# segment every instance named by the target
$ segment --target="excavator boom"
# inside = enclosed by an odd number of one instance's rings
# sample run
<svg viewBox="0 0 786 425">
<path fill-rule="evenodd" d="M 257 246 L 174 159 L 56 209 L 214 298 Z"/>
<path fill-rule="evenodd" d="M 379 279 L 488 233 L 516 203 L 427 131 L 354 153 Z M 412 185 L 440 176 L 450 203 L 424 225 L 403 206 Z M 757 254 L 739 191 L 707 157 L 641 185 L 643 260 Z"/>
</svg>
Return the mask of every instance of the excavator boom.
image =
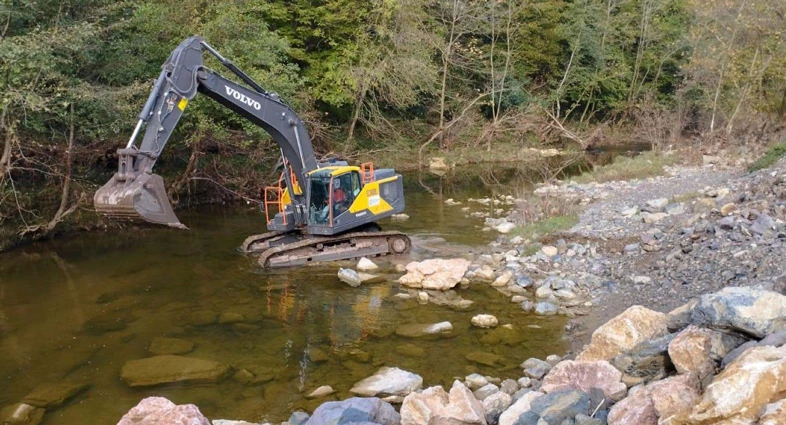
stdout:
<svg viewBox="0 0 786 425">
<path fill-rule="evenodd" d="M 200 92 L 263 128 L 278 145 L 292 172 L 285 173 L 288 181 L 293 175 L 300 187 L 305 187 L 306 174 L 318 167 L 309 135 L 302 121 L 295 112 L 276 95 L 265 90 L 199 37 L 191 37 L 177 47 L 162 66 L 162 70 L 139 117 L 138 123 L 126 148 L 118 150 L 119 162 L 118 171 L 94 196 L 95 209 L 103 215 L 122 220 L 151 222 L 177 228 L 184 228 L 172 210 L 162 178 L 151 172 L 189 102 Z M 203 66 L 203 50 L 215 55 L 220 62 L 252 88 L 242 86 Z M 305 224 L 306 216 L 305 201 L 301 195 L 291 194 L 297 225 Z M 145 130 L 141 144 L 135 147 L 135 140 L 143 125 Z M 287 181 L 287 186 L 292 187 L 295 182 Z"/>
</svg>

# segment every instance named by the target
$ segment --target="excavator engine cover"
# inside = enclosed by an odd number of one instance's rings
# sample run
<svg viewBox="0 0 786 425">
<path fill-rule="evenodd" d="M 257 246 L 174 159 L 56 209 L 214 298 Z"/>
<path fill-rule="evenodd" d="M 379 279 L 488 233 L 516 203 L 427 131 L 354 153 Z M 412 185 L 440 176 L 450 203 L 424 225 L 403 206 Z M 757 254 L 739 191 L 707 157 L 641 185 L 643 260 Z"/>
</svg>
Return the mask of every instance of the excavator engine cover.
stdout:
<svg viewBox="0 0 786 425">
<path fill-rule="evenodd" d="M 97 212 L 110 218 L 135 222 L 147 222 L 166 225 L 174 228 L 187 229 L 177 218 L 169 202 L 163 180 L 159 175 L 155 174 L 140 173 L 133 179 L 122 181 L 114 177 L 96 192 L 94 198 L 94 204 Z"/>
</svg>

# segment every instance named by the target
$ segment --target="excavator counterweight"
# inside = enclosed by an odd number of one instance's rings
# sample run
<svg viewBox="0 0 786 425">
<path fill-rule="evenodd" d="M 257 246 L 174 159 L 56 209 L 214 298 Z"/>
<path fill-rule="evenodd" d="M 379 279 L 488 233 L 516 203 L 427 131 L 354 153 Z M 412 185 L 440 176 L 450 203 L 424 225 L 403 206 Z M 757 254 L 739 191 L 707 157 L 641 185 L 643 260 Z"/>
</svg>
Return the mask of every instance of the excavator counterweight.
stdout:
<svg viewBox="0 0 786 425">
<path fill-rule="evenodd" d="M 393 170 L 353 167 L 344 162 L 318 163 L 308 132 L 302 120 L 278 95 L 267 91 L 199 37 L 190 37 L 181 43 L 167 59 L 140 114 L 134 131 L 126 147 L 117 151 L 119 159 L 118 170 L 110 180 L 95 193 L 94 200 L 96 211 L 110 218 L 135 222 L 145 222 L 183 229 L 170 204 L 163 179 L 152 170 L 189 102 L 200 92 L 265 130 L 279 147 L 282 157 L 283 170 L 278 191 L 287 195 L 277 201 L 278 211 L 267 222 L 268 233 L 249 237 L 241 246 L 242 253 L 259 254 L 259 263 L 264 267 L 280 267 L 369 256 L 406 253 L 412 247 L 409 238 L 396 231 L 382 231 L 375 222 L 404 210 L 403 178 Z M 227 79 L 205 66 L 202 59 L 205 50 L 244 82 L 246 86 Z M 139 147 L 134 142 L 144 126 L 145 131 Z"/>
</svg>

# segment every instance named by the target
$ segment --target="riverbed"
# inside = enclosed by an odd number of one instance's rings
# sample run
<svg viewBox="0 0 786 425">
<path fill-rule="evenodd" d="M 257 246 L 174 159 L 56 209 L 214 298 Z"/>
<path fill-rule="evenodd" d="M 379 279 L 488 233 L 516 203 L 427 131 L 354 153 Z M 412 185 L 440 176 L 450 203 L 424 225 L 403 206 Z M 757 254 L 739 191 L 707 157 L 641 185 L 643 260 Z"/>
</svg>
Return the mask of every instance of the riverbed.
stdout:
<svg viewBox="0 0 786 425">
<path fill-rule="evenodd" d="M 396 293 L 407 292 L 395 282 L 394 264 L 427 258 L 464 256 L 480 251 L 499 235 L 482 231 L 483 219 L 471 217 L 458 206 L 446 206 L 443 201 L 451 197 L 467 206 L 495 214 L 494 207 L 466 203 L 468 198 L 511 194 L 527 185 L 527 172 L 475 168 L 438 177 L 433 175 L 407 175 L 406 185 L 408 221 L 382 221 L 382 228 L 406 232 L 415 241 L 412 254 L 376 260 L 387 280 L 353 289 L 337 280 L 336 272 L 343 263 L 273 271 L 260 270 L 253 259 L 238 254 L 235 249 L 247 235 L 263 231 L 263 214 L 253 207 L 212 207 L 179 212 L 189 231 L 131 226 L 118 231 L 82 234 L 66 239 L 37 243 L 0 255 L 0 407 L 18 402 L 34 389 L 61 381 L 87 383 L 88 389 L 58 407 L 48 409 L 42 424 L 114 423 L 143 397 L 160 394 L 179 404 L 194 403 L 210 418 L 241 419 L 256 422 L 285 420 L 294 409 L 310 410 L 326 400 L 347 398 L 352 384 L 385 366 L 396 366 L 423 376 L 425 386 L 450 384 L 453 378 L 476 372 L 501 378 L 520 378 L 520 361 L 566 351 L 568 345 L 562 338 L 564 318 L 545 318 L 523 312 L 505 296 L 483 284 L 456 291 L 474 304 L 465 310 L 397 298 Z M 254 382 L 232 376 L 216 384 L 131 387 L 120 379 L 120 370 L 127 361 L 148 357 L 151 340 L 165 336 L 190 341 L 195 347 L 184 356 L 217 361 L 254 374 Z M 406 338 L 395 335 L 394 330 L 403 324 L 450 321 L 455 329 L 449 336 L 435 339 Z M 473 328 L 469 319 L 479 313 L 491 313 L 516 330 L 514 338 L 504 331 Z M 465 357 L 472 352 L 493 353 L 505 360 L 493 366 L 478 364 Z M 328 398 L 309 400 L 304 396 L 321 385 L 331 385 L 337 392 Z M 312 359 L 314 351 L 328 355 L 317 363 Z M 199 319 L 214 316 L 214 322 Z"/>
</svg>

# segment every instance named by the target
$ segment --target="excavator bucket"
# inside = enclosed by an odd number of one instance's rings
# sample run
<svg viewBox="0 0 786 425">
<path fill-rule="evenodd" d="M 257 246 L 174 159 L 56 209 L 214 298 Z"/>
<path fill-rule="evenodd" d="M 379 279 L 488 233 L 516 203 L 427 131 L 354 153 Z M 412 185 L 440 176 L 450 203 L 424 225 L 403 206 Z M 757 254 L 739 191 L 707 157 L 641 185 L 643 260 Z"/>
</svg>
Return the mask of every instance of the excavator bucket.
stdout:
<svg viewBox="0 0 786 425">
<path fill-rule="evenodd" d="M 177 218 L 168 200 L 163 180 L 159 175 L 142 173 L 132 180 L 121 181 L 114 177 L 96 192 L 94 198 L 94 205 L 97 212 L 110 218 L 135 222 L 148 222 L 181 229 L 187 229 Z"/>
</svg>

